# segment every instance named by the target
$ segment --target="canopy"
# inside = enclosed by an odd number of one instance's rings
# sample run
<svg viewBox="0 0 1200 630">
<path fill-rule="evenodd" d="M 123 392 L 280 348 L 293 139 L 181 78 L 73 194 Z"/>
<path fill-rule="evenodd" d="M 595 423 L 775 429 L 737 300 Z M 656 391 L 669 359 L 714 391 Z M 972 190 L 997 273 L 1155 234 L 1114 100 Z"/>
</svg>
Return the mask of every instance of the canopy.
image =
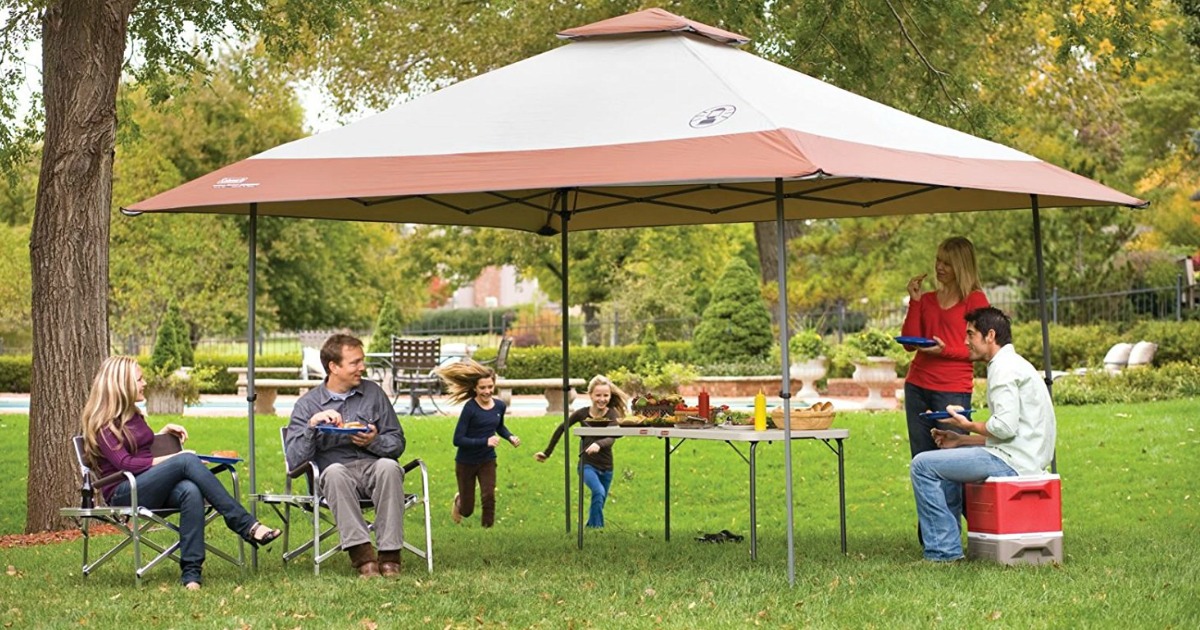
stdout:
<svg viewBox="0 0 1200 630">
<path fill-rule="evenodd" d="M 1026 208 L 1034 208 L 1034 238 L 1042 284 L 1038 206 L 1145 205 L 1144 202 L 1010 148 L 911 116 L 737 49 L 746 37 L 652 9 L 561 32 L 570 44 L 443 89 L 355 123 L 260 153 L 127 208 L 127 212 L 185 212 L 249 214 L 248 398 L 251 494 L 256 493 L 253 407 L 256 219 L 257 215 L 511 228 L 561 237 L 564 271 L 569 231 L 628 227 L 740 222 Z M 784 429 L 789 582 L 795 579 L 790 425 Z M 788 331 L 782 327 L 782 397 L 785 417 L 789 410 Z M 778 231 L 780 295 L 787 295 L 783 231 Z M 568 532 L 570 528 L 570 458 L 563 458 Z M 563 387 L 567 389 L 569 348 L 563 335 Z M 1043 298 L 1044 361 L 1049 375 L 1049 351 Z M 780 302 L 780 321 L 788 322 L 786 301 Z M 561 289 L 566 304 L 568 274 Z"/>
<path fill-rule="evenodd" d="M 775 220 L 774 179 L 784 179 L 785 219 L 824 218 L 979 210 L 1029 208 L 1031 193 L 1040 196 L 1042 206 L 1145 205 L 1142 201 L 1008 147 L 929 122 L 846 91 L 736 48 L 745 38 L 653 9 L 562 32 L 571 44 L 461 82 L 355 123 L 274 148 L 134 205 L 127 210 L 247 214 L 250 203 L 257 203 L 259 215 L 497 227 L 544 232 L 561 230 L 553 191 L 571 189 L 570 231 L 603 228 Z"/>
</svg>

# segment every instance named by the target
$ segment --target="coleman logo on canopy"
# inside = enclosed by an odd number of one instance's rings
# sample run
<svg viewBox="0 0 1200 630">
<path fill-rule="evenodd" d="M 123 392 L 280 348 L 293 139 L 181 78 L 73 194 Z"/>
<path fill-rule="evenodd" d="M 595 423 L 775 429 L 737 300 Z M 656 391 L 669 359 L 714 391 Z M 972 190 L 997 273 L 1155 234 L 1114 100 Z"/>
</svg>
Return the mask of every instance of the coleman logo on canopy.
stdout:
<svg viewBox="0 0 1200 630">
<path fill-rule="evenodd" d="M 251 188 L 256 187 L 260 184 L 256 182 L 247 182 L 247 177 L 224 177 L 212 186 L 217 189 L 228 188 Z"/>
<path fill-rule="evenodd" d="M 723 105 L 710 108 L 695 115 L 690 122 L 690 126 L 694 128 L 704 128 L 718 124 L 732 116 L 736 111 L 736 107 L 732 105 Z"/>
</svg>

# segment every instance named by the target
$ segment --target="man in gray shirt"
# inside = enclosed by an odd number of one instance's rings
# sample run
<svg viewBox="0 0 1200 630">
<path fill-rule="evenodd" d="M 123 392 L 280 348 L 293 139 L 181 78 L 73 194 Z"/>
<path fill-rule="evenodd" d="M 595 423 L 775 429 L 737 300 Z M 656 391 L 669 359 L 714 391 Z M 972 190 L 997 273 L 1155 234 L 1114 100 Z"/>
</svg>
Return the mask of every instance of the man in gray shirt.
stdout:
<svg viewBox="0 0 1200 630">
<path fill-rule="evenodd" d="M 969 432 L 965 434 L 936 428 L 930 431 L 939 450 L 920 453 L 911 461 L 910 474 L 924 546 L 924 559 L 937 562 L 953 561 L 962 558 L 960 519 L 963 510 L 962 483 L 981 481 L 988 478 L 1042 474 L 1053 458 L 1056 439 L 1056 419 L 1048 387 L 1035 368 L 1013 349 L 1010 319 L 995 307 L 985 307 L 966 313 L 968 354 L 973 361 L 987 362 L 987 398 L 991 417 L 985 422 L 973 421 L 960 413 L 964 410 L 952 404 L 946 408 L 950 415 L 942 424 Z"/>
<path fill-rule="evenodd" d="M 396 577 L 400 571 L 400 551 L 402 547 L 404 507 L 403 470 L 397 461 L 405 447 L 404 434 L 389 400 L 378 384 L 362 378 L 365 354 L 361 340 L 349 335 L 335 334 L 324 343 L 320 353 L 327 375 L 325 382 L 302 396 L 294 406 L 286 436 L 286 458 L 292 466 L 311 461 L 321 468 L 321 492 L 332 509 L 340 539 L 360 577 Z M 368 527 L 359 504 L 359 499 L 370 499 L 375 505 L 375 531 L 379 552 L 372 546 Z M 332 428 L 346 428 L 360 422 L 367 430 L 357 433 L 328 431 Z"/>
</svg>

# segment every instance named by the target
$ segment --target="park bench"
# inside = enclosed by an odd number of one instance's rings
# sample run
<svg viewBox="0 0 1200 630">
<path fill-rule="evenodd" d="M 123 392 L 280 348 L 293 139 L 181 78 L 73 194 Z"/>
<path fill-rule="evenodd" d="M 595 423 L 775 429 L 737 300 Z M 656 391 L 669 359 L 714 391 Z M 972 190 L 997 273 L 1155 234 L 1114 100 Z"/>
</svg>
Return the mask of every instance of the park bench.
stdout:
<svg viewBox="0 0 1200 630">
<path fill-rule="evenodd" d="M 301 394 L 312 388 L 322 384 L 324 380 L 304 379 L 293 378 L 289 379 L 272 378 L 264 379 L 255 378 L 255 390 L 256 396 L 254 409 L 256 414 L 263 414 L 276 415 L 275 404 L 279 388 L 297 388 Z M 256 374 L 260 371 L 256 367 Z"/>
<path fill-rule="evenodd" d="M 563 413 L 562 377 L 555 378 L 523 379 L 514 379 L 498 378 L 496 384 L 497 396 L 508 406 L 511 402 L 512 390 L 516 388 L 528 388 L 543 389 L 548 404 L 547 414 Z M 582 379 L 575 378 L 569 379 L 568 402 L 573 401 L 577 394 L 574 388 L 584 386 L 586 382 Z"/>
<path fill-rule="evenodd" d="M 302 368 L 298 367 L 256 367 L 255 372 L 258 377 L 268 376 L 272 376 L 276 378 L 295 377 L 303 378 Z M 228 367 L 225 371 L 237 375 L 237 392 L 239 396 L 245 396 L 246 391 L 248 367 Z"/>
</svg>

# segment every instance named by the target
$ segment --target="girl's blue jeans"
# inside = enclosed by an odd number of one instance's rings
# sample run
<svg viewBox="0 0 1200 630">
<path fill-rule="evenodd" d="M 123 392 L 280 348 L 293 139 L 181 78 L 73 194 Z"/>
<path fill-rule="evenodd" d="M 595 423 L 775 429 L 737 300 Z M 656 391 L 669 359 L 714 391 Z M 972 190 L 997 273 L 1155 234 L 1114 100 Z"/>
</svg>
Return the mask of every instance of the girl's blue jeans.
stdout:
<svg viewBox="0 0 1200 630">
<path fill-rule="evenodd" d="M 604 515 L 603 511 L 611 484 L 613 476 L 613 470 L 602 471 L 588 464 L 583 464 L 581 473 L 585 484 L 591 492 L 591 497 L 587 527 L 596 528 L 604 528 Z"/>
</svg>

